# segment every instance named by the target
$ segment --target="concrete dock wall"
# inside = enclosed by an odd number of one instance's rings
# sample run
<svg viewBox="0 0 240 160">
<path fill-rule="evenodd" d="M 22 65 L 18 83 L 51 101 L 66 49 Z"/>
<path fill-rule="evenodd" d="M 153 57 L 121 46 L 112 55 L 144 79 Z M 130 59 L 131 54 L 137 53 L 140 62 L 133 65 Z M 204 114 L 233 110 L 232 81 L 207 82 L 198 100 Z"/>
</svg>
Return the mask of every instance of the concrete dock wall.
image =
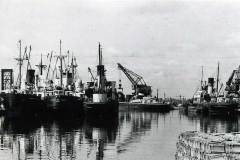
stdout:
<svg viewBox="0 0 240 160">
<path fill-rule="evenodd" d="M 236 160 L 240 159 L 240 133 L 215 133 L 209 134 L 198 132 L 193 131 L 189 131 L 181 134 L 179 136 L 177 144 L 177 151 L 175 157 L 176 160 Z"/>
</svg>

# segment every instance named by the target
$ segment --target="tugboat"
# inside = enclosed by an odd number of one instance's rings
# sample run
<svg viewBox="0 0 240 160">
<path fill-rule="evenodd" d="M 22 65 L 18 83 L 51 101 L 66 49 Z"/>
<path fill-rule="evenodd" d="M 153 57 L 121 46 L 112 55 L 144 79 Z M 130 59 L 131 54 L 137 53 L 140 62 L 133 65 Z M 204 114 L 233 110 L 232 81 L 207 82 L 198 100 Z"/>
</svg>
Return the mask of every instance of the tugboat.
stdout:
<svg viewBox="0 0 240 160">
<path fill-rule="evenodd" d="M 15 59 L 18 61 L 19 71 L 17 82 L 15 86 L 11 86 L 10 90 L 6 90 L 2 91 L 1 96 L 3 98 L 3 102 L 5 110 L 8 116 L 12 117 L 24 115 L 32 116 L 36 116 L 37 115 L 42 111 L 43 107 L 43 102 L 40 97 L 35 94 L 34 95 L 35 81 L 35 70 L 31 68 L 30 60 L 31 46 L 29 48 L 29 53 L 27 53 L 27 47 L 25 47 L 25 51 L 22 57 L 22 50 L 21 39 L 19 42 L 19 57 Z M 23 62 L 27 60 L 26 80 L 24 84 L 22 82 L 22 72 Z"/>
<path fill-rule="evenodd" d="M 74 65 L 74 59 L 72 56 L 72 61 L 68 68 L 65 68 L 65 70 L 63 70 L 63 64 L 64 58 L 67 56 L 62 55 L 61 46 L 61 39 L 60 42 L 60 55 L 56 56 L 57 60 L 56 59 L 56 64 L 59 59 L 60 63 L 59 70 L 60 78 L 56 77 L 52 80 L 48 80 L 48 86 L 44 91 L 44 98 L 43 98 L 49 112 L 50 113 L 54 113 L 67 116 L 77 115 L 78 116 L 83 114 L 83 98 L 79 96 L 80 95 L 76 93 L 75 80 L 75 69 L 78 65 Z"/>
<path fill-rule="evenodd" d="M 220 94 L 220 92 L 222 88 L 223 85 L 222 84 L 219 90 L 219 64 L 218 62 L 217 74 L 216 83 L 216 87 L 215 84 L 215 79 L 212 77 L 208 78 L 208 84 L 204 84 L 202 78 L 201 79 L 201 85 L 200 90 L 199 90 L 194 94 L 193 99 L 193 107 L 196 108 L 196 111 L 199 112 L 214 114 L 225 114 L 234 113 L 237 109 L 238 104 L 237 103 L 234 99 L 229 97 L 228 93 L 226 94 Z M 203 76 L 203 72 L 202 70 L 202 74 Z"/>
<path fill-rule="evenodd" d="M 97 66 L 97 77 L 95 80 L 92 88 L 93 88 L 91 92 L 89 92 L 89 89 L 86 89 L 85 93 L 90 93 L 86 102 L 85 103 L 85 110 L 87 114 L 92 114 L 98 116 L 114 116 L 118 115 L 119 103 L 117 99 L 116 85 L 116 81 L 107 81 L 105 74 L 105 70 L 104 66 L 102 62 L 102 50 L 101 45 L 99 42 L 98 51 L 99 63 Z"/>
</svg>

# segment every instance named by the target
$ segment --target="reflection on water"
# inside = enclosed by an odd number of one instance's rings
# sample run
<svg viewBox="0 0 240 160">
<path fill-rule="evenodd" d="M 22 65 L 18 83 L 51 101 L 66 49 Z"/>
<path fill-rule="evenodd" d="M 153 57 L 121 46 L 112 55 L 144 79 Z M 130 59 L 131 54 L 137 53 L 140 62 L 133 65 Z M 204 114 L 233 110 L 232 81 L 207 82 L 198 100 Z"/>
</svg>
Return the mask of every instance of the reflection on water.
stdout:
<svg viewBox="0 0 240 160">
<path fill-rule="evenodd" d="M 239 131 L 238 122 L 240 117 L 236 116 L 231 118 L 225 117 L 218 117 L 190 115 L 180 114 L 177 110 L 166 113 L 161 113 L 129 111 L 120 111 L 119 116 L 114 119 L 96 119 L 92 117 L 77 119 L 53 120 L 32 120 L 22 119 L 12 120 L 2 117 L 0 119 L 0 160 L 6 160 L 39 159 L 66 160 L 75 160 L 88 159 L 92 160 L 111 159 L 157 159 L 172 160 L 176 151 L 176 143 L 178 135 L 185 130 L 199 130 L 205 132 L 224 132 Z"/>
<path fill-rule="evenodd" d="M 189 113 L 184 113 L 183 115 L 187 116 L 189 120 L 194 121 L 199 121 L 199 129 L 201 132 L 210 133 L 218 133 L 223 132 L 221 133 L 238 132 L 239 130 L 238 123 L 238 119 L 240 119 L 240 116 L 236 115 L 238 114 L 230 115 L 226 115 L 228 114 L 222 115 L 224 114 L 214 115 L 208 115 L 192 113 L 191 112 Z"/>
</svg>

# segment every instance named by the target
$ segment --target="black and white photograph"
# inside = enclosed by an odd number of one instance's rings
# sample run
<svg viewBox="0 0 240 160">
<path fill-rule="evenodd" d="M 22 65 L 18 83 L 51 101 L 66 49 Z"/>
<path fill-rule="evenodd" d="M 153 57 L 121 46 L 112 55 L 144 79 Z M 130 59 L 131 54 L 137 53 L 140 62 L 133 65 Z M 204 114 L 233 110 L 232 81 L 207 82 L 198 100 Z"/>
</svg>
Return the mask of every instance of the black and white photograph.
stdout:
<svg viewBox="0 0 240 160">
<path fill-rule="evenodd" d="M 240 0 L 235 0 L 0 0 L 0 160 L 240 160 Z"/>
</svg>

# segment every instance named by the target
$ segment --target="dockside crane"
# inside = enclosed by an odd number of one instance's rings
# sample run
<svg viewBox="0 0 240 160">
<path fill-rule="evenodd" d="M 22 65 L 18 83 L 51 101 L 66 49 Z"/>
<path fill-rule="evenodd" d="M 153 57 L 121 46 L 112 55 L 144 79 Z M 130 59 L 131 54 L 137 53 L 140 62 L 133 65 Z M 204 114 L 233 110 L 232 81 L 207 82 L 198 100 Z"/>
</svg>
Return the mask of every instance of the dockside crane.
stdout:
<svg viewBox="0 0 240 160">
<path fill-rule="evenodd" d="M 228 80 L 226 83 L 226 87 L 225 89 L 228 93 L 229 94 L 233 93 L 236 94 L 240 94 L 240 65 L 235 71 L 234 69 Z"/>
<path fill-rule="evenodd" d="M 134 91 L 134 93 L 132 94 L 136 95 L 143 94 L 145 96 L 150 96 L 152 91 L 151 88 L 151 86 L 148 86 L 144 80 L 143 77 L 132 71 L 124 67 L 119 63 L 117 63 L 118 67 L 118 69 L 120 69 L 126 76 L 130 81 L 132 84 L 132 88 Z"/>
<path fill-rule="evenodd" d="M 90 67 L 88 67 L 88 72 L 90 73 L 91 77 L 91 81 L 95 81 L 96 79 L 93 75 L 92 71 Z"/>
</svg>

